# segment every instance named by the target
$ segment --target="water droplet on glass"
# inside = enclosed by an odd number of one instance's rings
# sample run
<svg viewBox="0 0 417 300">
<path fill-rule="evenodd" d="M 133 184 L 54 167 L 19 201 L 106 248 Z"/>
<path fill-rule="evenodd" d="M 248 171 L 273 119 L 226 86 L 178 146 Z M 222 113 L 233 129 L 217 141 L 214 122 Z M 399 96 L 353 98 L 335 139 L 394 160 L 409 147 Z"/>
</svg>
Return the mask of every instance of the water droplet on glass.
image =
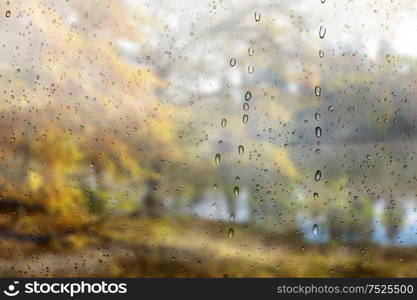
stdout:
<svg viewBox="0 0 417 300">
<path fill-rule="evenodd" d="M 248 52 L 249 56 L 253 56 L 254 52 L 254 48 L 253 47 L 249 47 L 248 50 Z"/>
<path fill-rule="evenodd" d="M 237 176 L 236 178 L 235 176 L 235 181 L 238 182 L 239 182 L 240 178 Z"/>
<path fill-rule="evenodd" d="M 247 91 L 245 94 L 245 100 L 248 101 L 251 99 L 252 95 L 250 91 Z"/>
<path fill-rule="evenodd" d="M 248 72 L 249 74 L 253 74 L 254 72 L 254 66 L 252 65 L 248 65 Z"/>
<path fill-rule="evenodd" d="M 233 212 L 230 216 L 230 222 L 234 222 L 235 220 L 235 216 Z"/>
<path fill-rule="evenodd" d="M 238 186 L 235 186 L 234 189 L 234 195 L 237 197 L 238 196 L 240 191 Z"/>
<path fill-rule="evenodd" d="M 229 228 L 228 232 L 228 236 L 229 238 L 233 238 L 234 236 L 234 229 L 233 228 Z"/>
<path fill-rule="evenodd" d="M 318 121 L 320 120 L 320 114 L 319 113 L 315 113 L 315 120 Z"/>
<path fill-rule="evenodd" d="M 212 210 L 216 210 L 217 206 L 217 204 L 215 201 L 212 205 Z"/>
<path fill-rule="evenodd" d="M 231 58 L 229 63 L 231 67 L 234 67 L 236 64 L 236 59 L 235 58 Z"/>
<path fill-rule="evenodd" d="M 244 103 L 243 106 L 244 111 L 248 111 L 249 109 L 249 104 L 248 103 Z"/>
<path fill-rule="evenodd" d="M 319 194 L 316 192 L 314 192 L 313 195 L 314 200 L 318 201 L 319 199 Z"/>
<path fill-rule="evenodd" d="M 242 120 L 245 125 L 248 121 L 249 116 L 246 114 L 244 114 Z"/>
<path fill-rule="evenodd" d="M 320 154 L 320 149 L 318 147 L 315 151 L 317 155 Z"/>
<path fill-rule="evenodd" d="M 11 13 L 10 9 L 9 11 L 8 9 L 5 13 L 6 18 L 7 17 L 10 17 Z"/>
<path fill-rule="evenodd" d="M 320 26 L 319 32 L 319 36 L 322 40 L 325 36 L 326 32 L 326 27 L 322 26 Z"/>
<path fill-rule="evenodd" d="M 238 152 L 240 155 L 244 154 L 244 146 L 243 145 L 239 145 L 238 148 Z"/>
<path fill-rule="evenodd" d="M 314 236 L 317 236 L 318 232 L 318 228 L 317 224 L 314 224 L 312 228 L 312 233 L 313 231 Z"/>
<path fill-rule="evenodd" d="M 320 138 L 321 136 L 321 127 L 316 127 L 315 132 L 317 138 Z"/>
<path fill-rule="evenodd" d="M 314 90 L 315 95 L 318 97 L 321 95 L 321 87 L 320 86 L 316 86 Z"/>
<path fill-rule="evenodd" d="M 218 166 L 220 164 L 221 158 L 221 156 L 218 152 L 215 156 L 215 162 Z"/>
<path fill-rule="evenodd" d="M 320 58 L 324 57 L 324 51 L 323 50 L 319 50 L 319 56 Z"/>
<path fill-rule="evenodd" d="M 255 21 L 258 22 L 260 21 L 261 16 L 259 12 L 255 12 L 254 15 Z"/>
<path fill-rule="evenodd" d="M 315 180 L 318 181 L 321 179 L 321 171 L 319 170 L 317 170 L 315 174 Z"/>
<path fill-rule="evenodd" d="M 221 122 L 221 126 L 222 128 L 226 127 L 227 123 L 227 120 L 226 119 L 222 119 Z"/>
<path fill-rule="evenodd" d="M 321 3 L 324 4 L 326 0 L 321 0 Z"/>
</svg>

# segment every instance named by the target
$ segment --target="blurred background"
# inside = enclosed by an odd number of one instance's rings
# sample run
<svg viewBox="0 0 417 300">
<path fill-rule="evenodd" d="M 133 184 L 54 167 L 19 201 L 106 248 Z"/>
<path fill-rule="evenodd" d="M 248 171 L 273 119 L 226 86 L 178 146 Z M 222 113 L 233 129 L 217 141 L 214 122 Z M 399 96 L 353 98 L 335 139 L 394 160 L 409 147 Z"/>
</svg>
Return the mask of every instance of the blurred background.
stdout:
<svg viewBox="0 0 417 300">
<path fill-rule="evenodd" d="M 131 0 L 1 1 L 0 28 L 0 276 L 81 277 L 240 277 L 417 276 L 417 81 L 417 3 L 413 0 L 356 1 L 352 0 L 288 0 L 278 1 L 218 0 L 204 1 Z"/>
</svg>

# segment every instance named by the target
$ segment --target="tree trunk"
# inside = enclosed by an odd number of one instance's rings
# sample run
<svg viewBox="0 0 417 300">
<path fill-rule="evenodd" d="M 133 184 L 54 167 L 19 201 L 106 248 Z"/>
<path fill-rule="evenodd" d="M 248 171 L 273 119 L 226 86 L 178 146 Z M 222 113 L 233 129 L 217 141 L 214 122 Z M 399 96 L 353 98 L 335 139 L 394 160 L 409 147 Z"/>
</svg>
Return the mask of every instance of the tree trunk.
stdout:
<svg viewBox="0 0 417 300">
<path fill-rule="evenodd" d="M 149 178 L 146 183 L 147 191 L 143 199 L 146 213 L 150 215 L 151 216 L 156 216 L 162 213 L 163 207 L 162 198 L 160 194 L 159 186 L 159 182 L 158 180 L 153 178 Z"/>
<path fill-rule="evenodd" d="M 163 198 L 160 189 L 160 180 L 158 176 L 161 174 L 161 167 L 159 161 L 154 161 L 151 163 L 151 167 L 154 174 L 149 177 L 146 181 L 146 193 L 143 199 L 144 206 L 145 208 L 145 212 L 149 215 L 154 217 L 160 215 L 163 210 Z"/>
</svg>

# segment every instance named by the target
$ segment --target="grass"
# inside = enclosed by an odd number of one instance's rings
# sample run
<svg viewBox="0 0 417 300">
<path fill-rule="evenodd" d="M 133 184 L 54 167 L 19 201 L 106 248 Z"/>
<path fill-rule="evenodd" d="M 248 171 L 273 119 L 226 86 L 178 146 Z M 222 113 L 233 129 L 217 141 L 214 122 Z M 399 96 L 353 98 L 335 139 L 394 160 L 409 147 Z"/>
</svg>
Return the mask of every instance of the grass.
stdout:
<svg viewBox="0 0 417 300">
<path fill-rule="evenodd" d="M 385 277 L 417 277 L 417 252 L 415 248 L 383 248 L 373 245 L 310 244 L 297 238 L 262 232 L 243 225 L 233 226 L 235 234 L 231 239 L 228 233 L 231 224 L 225 224 L 188 218 L 162 218 L 156 219 L 143 216 L 136 218 L 120 217 L 111 218 L 84 231 L 77 232 L 60 237 L 56 237 L 47 244 L 39 244 L 3 238 L 0 242 L 0 276 L 35 277 L 200 277 Z"/>
</svg>

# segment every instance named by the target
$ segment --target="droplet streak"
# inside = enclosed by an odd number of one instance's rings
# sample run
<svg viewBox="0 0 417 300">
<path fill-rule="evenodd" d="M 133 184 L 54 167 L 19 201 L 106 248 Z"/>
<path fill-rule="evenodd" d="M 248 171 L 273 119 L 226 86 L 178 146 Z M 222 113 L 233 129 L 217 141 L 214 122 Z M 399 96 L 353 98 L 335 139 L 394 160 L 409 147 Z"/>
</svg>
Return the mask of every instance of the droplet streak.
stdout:
<svg viewBox="0 0 417 300">
<path fill-rule="evenodd" d="M 251 99 L 252 95 L 253 94 L 249 91 L 246 91 L 245 96 L 245 100 L 248 101 Z"/>
<path fill-rule="evenodd" d="M 320 138 L 322 134 L 321 127 L 316 127 L 315 132 L 317 138 Z"/>
<path fill-rule="evenodd" d="M 320 170 L 317 170 L 315 174 L 315 180 L 318 181 L 320 180 L 322 175 Z"/>
<path fill-rule="evenodd" d="M 221 127 L 223 128 L 226 127 L 227 124 L 227 120 L 226 119 L 222 119 L 221 123 Z"/>
<path fill-rule="evenodd" d="M 316 236 L 318 235 L 318 225 L 316 224 L 314 224 L 312 228 L 312 231 L 315 237 Z"/>
<path fill-rule="evenodd" d="M 235 186 L 233 191 L 236 198 L 237 197 L 238 197 L 240 190 L 238 186 Z"/>
<path fill-rule="evenodd" d="M 248 123 L 249 116 L 246 114 L 244 114 L 242 118 L 243 123 L 246 124 Z"/>
<path fill-rule="evenodd" d="M 321 87 L 318 85 L 317 85 L 314 90 L 315 95 L 318 97 L 320 97 L 321 93 Z"/>
<path fill-rule="evenodd" d="M 243 145 L 239 145 L 238 148 L 238 153 L 241 155 L 245 154 L 244 153 L 244 146 Z"/>
<path fill-rule="evenodd" d="M 322 40 L 325 36 L 326 34 L 326 27 L 322 26 L 320 26 L 319 31 L 319 36 Z"/>
<path fill-rule="evenodd" d="M 219 165 L 221 161 L 221 156 L 218 152 L 215 156 L 215 161 L 216 165 Z"/>
</svg>

